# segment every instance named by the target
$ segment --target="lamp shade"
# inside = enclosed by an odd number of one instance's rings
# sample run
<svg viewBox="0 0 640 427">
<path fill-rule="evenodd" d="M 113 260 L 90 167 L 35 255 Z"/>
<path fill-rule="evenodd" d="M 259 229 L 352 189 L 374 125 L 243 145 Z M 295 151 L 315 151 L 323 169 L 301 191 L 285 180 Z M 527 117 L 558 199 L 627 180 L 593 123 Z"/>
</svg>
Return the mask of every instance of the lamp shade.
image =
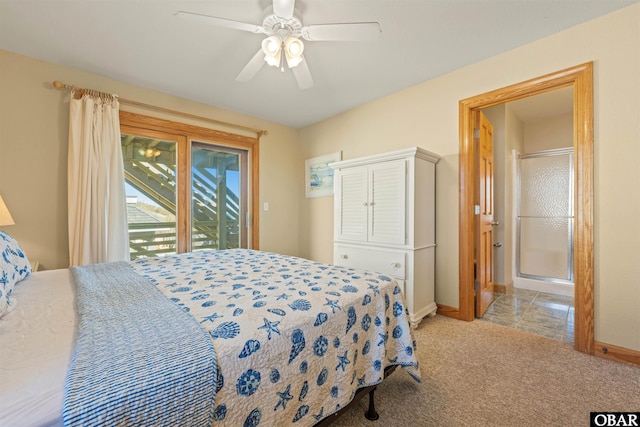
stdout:
<svg viewBox="0 0 640 427">
<path fill-rule="evenodd" d="M 0 226 L 11 225 L 15 224 L 15 223 L 4 201 L 0 195 Z"/>
<path fill-rule="evenodd" d="M 298 65 L 302 62 L 302 53 L 304 49 L 304 46 L 301 40 L 291 36 L 288 36 L 284 42 L 285 57 L 286 57 L 288 67 L 292 68 Z"/>
<path fill-rule="evenodd" d="M 282 43 L 281 39 L 276 36 L 271 36 L 263 40 L 262 45 L 262 49 L 265 55 L 265 60 L 269 65 L 274 66 L 279 66 L 280 64 L 282 49 Z"/>
</svg>

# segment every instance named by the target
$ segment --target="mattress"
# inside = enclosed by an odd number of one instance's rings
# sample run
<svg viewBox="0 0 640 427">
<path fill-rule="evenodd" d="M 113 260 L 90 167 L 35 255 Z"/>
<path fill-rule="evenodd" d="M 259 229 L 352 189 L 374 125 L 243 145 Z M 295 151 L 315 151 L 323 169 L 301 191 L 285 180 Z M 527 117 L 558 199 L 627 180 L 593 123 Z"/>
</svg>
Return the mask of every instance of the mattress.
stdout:
<svg viewBox="0 0 640 427">
<path fill-rule="evenodd" d="M 16 285 L 12 295 L 17 299 L 17 307 L 0 320 L 0 417 L 0 426 L 6 427 L 55 426 L 62 426 L 61 413 L 65 378 L 72 352 L 76 332 L 75 289 L 68 269 L 34 272 Z"/>
</svg>

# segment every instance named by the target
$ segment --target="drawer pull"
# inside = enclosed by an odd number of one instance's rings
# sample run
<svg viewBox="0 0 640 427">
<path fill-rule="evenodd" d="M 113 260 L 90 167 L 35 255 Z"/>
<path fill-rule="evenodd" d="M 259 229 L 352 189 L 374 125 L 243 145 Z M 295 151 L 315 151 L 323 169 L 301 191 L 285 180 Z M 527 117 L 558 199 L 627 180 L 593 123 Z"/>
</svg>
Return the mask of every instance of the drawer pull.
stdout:
<svg viewBox="0 0 640 427">
<path fill-rule="evenodd" d="M 401 267 L 401 264 L 398 262 L 392 262 L 391 265 L 392 268 L 397 269 Z"/>
<path fill-rule="evenodd" d="M 342 253 L 341 258 L 346 260 L 347 258 L 348 260 L 348 256 L 347 254 L 343 254 Z"/>
</svg>

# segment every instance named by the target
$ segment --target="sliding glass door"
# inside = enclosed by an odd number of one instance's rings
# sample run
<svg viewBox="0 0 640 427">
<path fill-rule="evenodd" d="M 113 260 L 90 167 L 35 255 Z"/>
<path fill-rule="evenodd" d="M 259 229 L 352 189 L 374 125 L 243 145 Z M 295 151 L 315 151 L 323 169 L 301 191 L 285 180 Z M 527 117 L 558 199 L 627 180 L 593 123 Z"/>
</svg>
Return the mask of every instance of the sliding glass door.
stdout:
<svg viewBox="0 0 640 427">
<path fill-rule="evenodd" d="M 125 175 L 125 188 L 127 199 L 127 210 L 131 259 L 177 253 L 178 232 L 177 221 L 178 187 L 177 150 L 180 141 L 172 135 L 148 132 L 143 136 L 122 133 L 122 147 Z"/>
<path fill-rule="evenodd" d="M 248 248 L 248 154 L 246 150 L 223 146 L 203 141 L 192 141 L 181 135 L 122 126 L 122 139 L 131 259 L 209 249 Z"/>
<path fill-rule="evenodd" d="M 191 160 L 191 214 L 192 218 L 191 241 L 191 247 L 192 251 L 204 249 L 227 249 L 243 247 L 247 247 L 247 234 L 243 223 L 246 216 L 247 185 L 246 172 L 247 156 L 246 151 L 230 149 L 197 142 L 193 142 Z"/>
</svg>

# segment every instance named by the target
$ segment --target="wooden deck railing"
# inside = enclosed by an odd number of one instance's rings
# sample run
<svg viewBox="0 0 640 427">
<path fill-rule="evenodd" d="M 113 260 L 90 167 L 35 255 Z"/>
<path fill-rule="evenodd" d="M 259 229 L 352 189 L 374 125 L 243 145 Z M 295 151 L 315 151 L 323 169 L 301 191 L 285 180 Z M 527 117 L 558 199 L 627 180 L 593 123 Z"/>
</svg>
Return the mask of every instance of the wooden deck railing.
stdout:
<svg viewBox="0 0 640 427">
<path fill-rule="evenodd" d="M 175 222 L 152 222 L 150 223 L 135 223 L 129 224 L 129 230 L 130 252 L 132 260 L 141 257 L 149 257 L 176 253 L 176 226 Z M 218 249 L 218 238 L 217 223 L 214 221 L 194 221 L 192 235 L 192 250 L 213 249 Z M 225 249 L 235 248 L 239 247 L 238 223 L 235 224 L 230 224 L 227 228 L 227 244 Z"/>
</svg>

